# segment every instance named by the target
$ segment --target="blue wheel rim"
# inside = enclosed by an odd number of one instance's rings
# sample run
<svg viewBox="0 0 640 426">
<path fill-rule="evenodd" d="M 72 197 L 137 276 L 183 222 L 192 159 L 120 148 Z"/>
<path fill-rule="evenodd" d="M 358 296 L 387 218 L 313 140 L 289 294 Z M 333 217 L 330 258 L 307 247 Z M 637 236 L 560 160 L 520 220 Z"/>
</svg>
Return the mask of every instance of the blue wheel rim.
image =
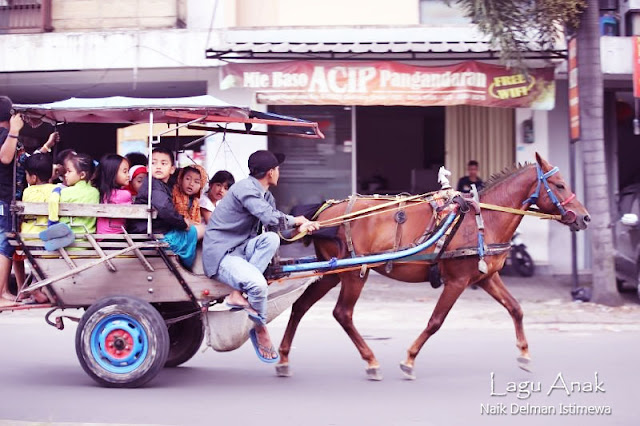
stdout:
<svg viewBox="0 0 640 426">
<path fill-rule="evenodd" d="M 126 314 L 115 314 L 103 318 L 92 330 L 90 340 L 91 353 L 96 362 L 104 369 L 114 374 L 125 374 L 130 373 L 142 365 L 146 359 L 149 351 L 149 346 L 147 332 L 137 320 Z"/>
</svg>

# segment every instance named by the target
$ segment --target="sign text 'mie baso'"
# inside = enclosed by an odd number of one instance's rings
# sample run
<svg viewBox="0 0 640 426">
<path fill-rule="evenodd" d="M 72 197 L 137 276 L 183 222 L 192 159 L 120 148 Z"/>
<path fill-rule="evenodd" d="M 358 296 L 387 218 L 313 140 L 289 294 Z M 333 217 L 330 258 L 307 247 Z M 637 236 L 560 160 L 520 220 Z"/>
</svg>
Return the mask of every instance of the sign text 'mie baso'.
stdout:
<svg viewBox="0 0 640 426">
<path fill-rule="evenodd" d="M 293 61 L 287 62 L 252 64 L 229 64 L 221 68 L 221 89 L 242 88 L 254 90 L 259 103 L 272 104 L 302 104 L 313 105 L 336 104 L 363 105 L 419 105 L 423 106 L 454 105 L 473 105 L 499 107 L 521 107 L 539 109 L 552 109 L 554 105 L 555 86 L 553 68 L 530 69 L 527 75 L 501 66 L 470 61 L 448 66 L 428 67 L 389 62 L 356 63 Z"/>
</svg>

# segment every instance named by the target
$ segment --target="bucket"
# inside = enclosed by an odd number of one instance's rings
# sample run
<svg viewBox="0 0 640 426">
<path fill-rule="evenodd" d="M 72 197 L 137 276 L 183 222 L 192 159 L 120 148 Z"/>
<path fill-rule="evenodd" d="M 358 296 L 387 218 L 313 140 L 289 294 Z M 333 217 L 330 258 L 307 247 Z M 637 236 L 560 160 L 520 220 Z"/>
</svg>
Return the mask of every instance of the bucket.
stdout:
<svg viewBox="0 0 640 426">
<path fill-rule="evenodd" d="M 244 310 L 233 311 L 229 310 L 214 310 L 207 312 L 205 319 L 205 329 L 207 337 L 207 345 L 219 352 L 224 352 L 236 349 L 249 339 L 249 331 L 255 326 Z M 301 296 L 304 291 L 315 279 L 305 280 L 292 280 L 283 284 L 275 283 L 269 286 L 269 292 L 267 304 L 267 323 L 271 321 L 287 309 Z"/>
</svg>

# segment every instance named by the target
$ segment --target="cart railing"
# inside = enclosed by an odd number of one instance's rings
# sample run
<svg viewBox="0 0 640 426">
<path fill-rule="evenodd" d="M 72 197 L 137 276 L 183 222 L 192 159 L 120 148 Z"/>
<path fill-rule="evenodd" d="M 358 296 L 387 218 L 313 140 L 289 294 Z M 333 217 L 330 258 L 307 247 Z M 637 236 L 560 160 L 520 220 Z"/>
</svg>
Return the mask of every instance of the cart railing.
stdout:
<svg viewBox="0 0 640 426">
<path fill-rule="evenodd" d="M 61 203 L 59 205 L 59 216 L 108 218 L 147 219 L 149 214 L 149 210 L 147 205 L 136 204 L 130 205 L 108 204 Z M 12 208 L 15 214 L 22 216 L 26 215 L 41 216 L 46 216 L 49 214 L 48 203 L 28 203 L 17 201 Z M 152 218 L 157 217 L 157 211 L 151 210 Z"/>
</svg>

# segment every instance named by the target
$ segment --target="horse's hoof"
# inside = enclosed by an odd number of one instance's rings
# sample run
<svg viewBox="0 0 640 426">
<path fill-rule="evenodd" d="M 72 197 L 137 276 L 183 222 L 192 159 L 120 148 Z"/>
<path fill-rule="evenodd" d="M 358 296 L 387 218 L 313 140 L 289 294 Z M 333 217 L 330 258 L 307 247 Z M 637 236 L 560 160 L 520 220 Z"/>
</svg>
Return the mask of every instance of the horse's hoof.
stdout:
<svg viewBox="0 0 640 426">
<path fill-rule="evenodd" d="M 413 373 L 413 367 L 403 362 L 400 363 L 400 368 L 404 375 L 405 379 L 410 380 L 414 380 L 417 378 L 416 377 Z"/>
<path fill-rule="evenodd" d="M 276 365 L 276 373 L 278 377 L 291 377 L 292 375 L 291 371 L 290 370 L 288 362 L 287 364 L 282 364 Z"/>
<path fill-rule="evenodd" d="M 517 358 L 519 368 L 527 372 L 532 372 L 532 369 L 531 360 L 532 359 L 521 356 Z"/>
<path fill-rule="evenodd" d="M 377 381 L 381 381 L 383 378 L 379 367 L 373 367 L 371 368 L 367 368 L 366 371 L 367 376 L 368 380 Z"/>
</svg>

